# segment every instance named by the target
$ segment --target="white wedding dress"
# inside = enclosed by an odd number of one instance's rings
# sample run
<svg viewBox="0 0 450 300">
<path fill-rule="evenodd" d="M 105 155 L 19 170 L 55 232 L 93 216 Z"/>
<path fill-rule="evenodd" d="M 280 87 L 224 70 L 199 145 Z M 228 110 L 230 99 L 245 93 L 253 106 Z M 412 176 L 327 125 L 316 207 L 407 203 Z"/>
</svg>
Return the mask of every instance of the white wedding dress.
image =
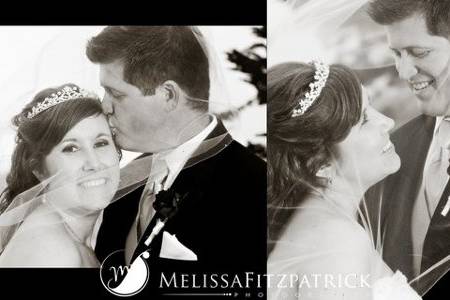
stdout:
<svg viewBox="0 0 450 300">
<path fill-rule="evenodd" d="M 399 271 L 393 272 L 385 263 L 366 229 L 358 223 L 356 218 L 345 215 L 337 208 L 324 202 L 313 206 L 298 208 L 277 240 L 268 260 L 268 273 L 272 277 L 268 287 L 268 300 L 279 299 L 325 300 L 338 299 L 363 300 L 367 299 L 380 300 L 418 300 L 422 299 L 408 283 L 406 277 Z M 283 278 L 284 282 L 280 284 Z"/>
</svg>

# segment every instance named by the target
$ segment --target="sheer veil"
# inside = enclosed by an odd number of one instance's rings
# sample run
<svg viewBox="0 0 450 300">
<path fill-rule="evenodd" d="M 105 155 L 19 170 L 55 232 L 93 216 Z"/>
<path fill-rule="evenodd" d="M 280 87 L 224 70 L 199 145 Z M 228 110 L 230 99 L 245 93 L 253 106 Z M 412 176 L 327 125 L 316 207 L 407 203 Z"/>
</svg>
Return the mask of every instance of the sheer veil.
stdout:
<svg viewBox="0 0 450 300">
<path fill-rule="evenodd" d="M 107 202 L 96 203 L 97 199 L 81 199 L 74 190 L 74 186 L 83 179 L 76 174 L 57 174 L 47 179 L 15 196 L 0 215 L 0 255 L 14 238 L 25 230 L 33 231 L 33 238 L 39 239 L 39 234 L 45 234 L 45 228 L 52 225 L 60 225 L 66 223 L 70 218 L 70 222 L 84 222 L 89 216 L 99 216 L 103 209 L 110 203 L 118 201 L 127 194 L 146 184 L 152 164 L 152 154 L 146 154 L 138 157 L 128 163 L 120 169 L 120 179 L 116 190 L 112 190 L 110 195 L 105 195 Z M 196 27 L 191 27 L 192 32 L 199 42 L 209 61 L 211 93 L 209 99 L 200 99 L 187 96 L 188 101 L 207 102 L 217 110 L 229 110 L 231 107 L 228 96 L 228 91 L 225 84 L 221 67 L 215 51 L 208 41 L 208 33 L 203 33 Z M 216 154 L 227 146 L 233 140 L 226 130 L 214 131 L 207 139 L 203 141 L 183 168 L 188 168 Z M 189 131 L 199 123 L 211 119 L 213 112 L 207 111 L 196 116 L 186 124 L 183 131 L 179 133 L 178 141 L 185 140 Z M 91 178 L 101 176 L 102 172 L 117 172 L 120 166 L 114 166 L 92 173 L 87 176 Z M 9 155 L 5 154 L 0 157 L 5 165 L 11 159 Z M 157 138 L 149 133 L 149 139 Z M 4 193 L 0 202 L 4 204 Z"/>
<path fill-rule="evenodd" d="M 272 0 L 268 1 L 268 20 L 269 26 L 268 41 L 270 48 L 268 55 L 268 68 L 283 62 L 302 62 L 306 63 L 314 59 L 319 59 L 329 64 L 338 63 L 346 65 L 355 70 L 363 81 L 376 77 L 383 73 L 394 74 L 394 61 L 390 54 L 383 28 L 372 21 L 366 11 L 369 0 L 339 0 L 335 1 L 321 0 L 304 1 L 300 0 L 289 0 L 285 1 Z M 326 218 L 331 215 L 339 215 L 353 224 L 364 229 L 377 256 L 382 257 L 388 246 L 384 244 L 386 230 L 383 226 L 381 211 L 384 199 L 382 191 L 376 204 L 363 197 L 357 209 L 357 217 L 350 215 L 340 208 L 339 204 L 335 202 L 329 194 L 311 186 L 312 196 L 322 199 L 328 205 L 315 208 L 310 206 L 286 207 L 269 207 L 268 209 L 281 212 L 289 210 L 307 210 L 318 218 Z M 311 245 L 294 245 L 288 240 L 281 240 L 278 236 L 276 240 L 268 240 L 272 246 L 285 245 L 298 250 L 298 254 L 285 260 L 269 260 L 268 270 L 278 273 L 284 273 L 293 265 L 311 263 L 330 254 L 330 249 L 313 249 Z M 449 270 L 450 248 L 446 256 L 428 269 L 408 279 L 408 283 L 422 296 Z M 374 277 L 380 279 L 388 273 L 381 272 Z M 281 226 L 268 219 L 268 226 Z M 353 182 L 353 188 L 358 190 L 360 182 Z M 394 246 L 401 248 L 405 245 L 398 244 Z M 358 26 L 348 26 L 355 23 L 356 19 Z M 388 266 L 395 274 L 397 270 Z M 380 270 L 384 262 L 380 261 Z"/>
</svg>

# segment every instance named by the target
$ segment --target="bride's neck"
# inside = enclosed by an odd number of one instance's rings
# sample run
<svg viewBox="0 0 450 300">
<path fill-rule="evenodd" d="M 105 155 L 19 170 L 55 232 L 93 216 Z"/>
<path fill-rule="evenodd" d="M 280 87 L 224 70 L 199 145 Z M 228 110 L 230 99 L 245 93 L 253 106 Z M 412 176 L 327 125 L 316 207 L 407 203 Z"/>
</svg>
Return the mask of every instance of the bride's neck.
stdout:
<svg viewBox="0 0 450 300">
<path fill-rule="evenodd" d="M 95 224 L 99 216 L 99 212 L 94 212 L 96 213 L 91 213 L 87 215 L 78 216 L 66 214 L 66 216 L 64 216 L 67 229 L 73 235 L 75 239 L 84 244 L 88 245 L 90 244 Z"/>
<path fill-rule="evenodd" d="M 365 192 L 365 189 L 358 185 L 352 184 L 342 179 L 337 179 L 322 191 L 322 196 L 327 200 L 331 201 L 332 204 L 340 208 L 344 213 L 349 215 L 357 219 L 359 206 Z"/>
</svg>

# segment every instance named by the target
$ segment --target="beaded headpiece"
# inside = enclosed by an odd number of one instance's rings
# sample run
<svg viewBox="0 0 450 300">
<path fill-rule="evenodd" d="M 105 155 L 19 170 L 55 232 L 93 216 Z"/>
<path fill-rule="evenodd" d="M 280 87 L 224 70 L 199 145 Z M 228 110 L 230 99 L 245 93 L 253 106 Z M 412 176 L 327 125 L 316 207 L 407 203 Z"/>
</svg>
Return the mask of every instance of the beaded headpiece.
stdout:
<svg viewBox="0 0 450 300">
<path fill-rule="evenodd" d="M 61 103 L 71 100 L 88 97 L 92 95 L 86 91 L 77 87 L 66 86 L 57 92 L 53 93 L 48 97 L 47 97 L 41 102 L 37 103 L 27 115 L 27 119 L 31 119 L 40 113 L 48 109 L 49 108 Z"/>
<path fill-rule="evenodd" d="M 314 60 L 309 64 L 313 64 L 316 70 L 314 77 L 314 82 L 311 82 L 309 85 L 310 90 L 306 93 L 304 97 L 300 99 L 297 105 L 293 110 L 292 117 L 296 117 L 304 114 L 307 110 L 313 103 L 317 99 L 326 83 L 329 73 L 329 66 L 324 63 L 320 61 Z"/>
</svg>

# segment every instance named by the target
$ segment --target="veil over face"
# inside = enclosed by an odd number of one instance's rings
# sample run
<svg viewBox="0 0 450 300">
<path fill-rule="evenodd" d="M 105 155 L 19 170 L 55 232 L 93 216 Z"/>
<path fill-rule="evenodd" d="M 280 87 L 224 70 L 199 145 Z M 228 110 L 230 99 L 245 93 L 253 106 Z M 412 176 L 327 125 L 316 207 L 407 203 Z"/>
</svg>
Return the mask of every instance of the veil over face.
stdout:
<svg viewBox="0 0 450 300">
<path fill-rule="evenodd" d="M 98 215 L 108 204 L 121 199 L 125 195 L 146 184 L 151 168 L 153 156 L 149 153 L 138 157 L 119 169 L 119 164 L 109 161 L 101 168 L 92 167 L 95 159 L 89 162 L 87 168 L 93 168 L 86 175 L 70 171 L 70 166 L 59 163 L 51 164 L 58 160 L 59 155 L 55 152 L 46 157 L 46 162 L 51 172 L 41 179 L 39 183 L 27 189 L 14 197 L 7 207 L 0 215 L 0 254 L 25 222 L 34 222 L 31 226 L 25 227 L 29 230 L 44 228 L 49 225 L 67 222 L 64 218 L 70 218 L 72 222 L 82 222 L 87 217 Z M 188 101 L 207 102 L 218 111 L 232 110 L 222 72 L 215 51 L 209 43 L 208 38 L 196 28 L 192 27 L 192 32 L 201 45 L 201 51 L 205 51 L 209 64 L 209 74 L 212 90 L 208 99 L 204 99 L 189 97 Z M 214 155 L 229 144 L 233 140 L 228 132 L 223 131 L 205 139 L 195 151 L 190 159 L 183 168 L 187 168 Z M 208 110 L 202 113 L 193 115 L 187 126 L 181 131 L 177 137 L 180 141 L 185 138 L 186 131 L 192 130 L 189 126 L 203 120 L 209 122 L 213 114 Z M 80 128 L 83 130 L 75 132 L 79 137 L 83 138 L 91 133 L 87 128 Z M 102 186 L 104 177 L 109 185 L 103 190 L 98 189 L 96 185 Z M 97 159 L 105 159 L 108 155 L 99 153 Z M 10 160 L 10 156 L 5 153 L 1 159 Z M 62 218 L 52 218 L 51 215 L 65 216 Z M 157 137 L 148 132 L 148 138 Z M 75 151 L 71 148 L 66 151 Z M 101 114 L 100 118 L 105 118 Z"/>
<path fill-rule="evenodd" d="M 399 83 L 398 75 L 395 70 L 395 61 L 390 51 L 384 27 L 373 22 L 367 13 L 368 0 L 348 0 L 330 1 L 324 0 L 302 1 L 274 1 L 269 1 L 268 12 L 269 31 L 268 38 L 271 49 L 268 56 L 269 67 L 284 62 L 306 62 L 319 58 L 327 63 L 341 63 L 355 70 L 366 87 L 375 107 L 384 111 L 395 118 L 400 117 L 400 125 L 405 122 L 402 118 L 410 118 L 419 113 L 410 98 L 407 106 L 401 107 L 400 111 L 394 111 L 381 99 L 385 97 L 398 98 L 415 97 L 407 91 L 404 83 Z M 316 187 L 310 186 L 310 197 L 319 197 L 329 204 L 325 210 L 322 206 L 314 207 L 304 204 L 294 207 L 273 207 L 272 209 L 301 211 L 303 210 L 316 215 L 312 220 L 327 221 L 327 216 L 338 215 L 344 219 L 352 220 L 354 227 L 363 227 L 372 246 L 379 257 L 396 247 L 402 249 L 410 246 L 402 245 L 400 240 L 395 244 L 384 242 L 389 234 L 396 231 L 401 235 L 408 233 L 396 228 L 386 228 L 389 224 L 384 224 L 386 209 L 389 205 L 383 195 L 383 187 L 379 184 L 376 191 L 377 198 L 363 196 L 354 217 L 342 211 L 329 195 Z M 450 268 L 450 249 L 443 248 L 440 254 L 435 253 L 436 257 L 426 257 L 434 263 L 413 276 L 408 278 L 408 282 L 420 295 L 424 295 Z M 330 255 L 330 249 L 319 249 L 306 245 L 293 245 L 288 239 L 268 241 L 276 245 L 288 245 L 292 248 L 299 248 L 296 256 L 277 261 L 273 259 L 269 265 L 269 269 L 280 271 L 287 270 L 294 264 L 311 264 Z M 450 221 L 439 225 L 445 228 L 450 225 Z M 385 263 L 381 259 L 379 263 L 379 271 Z M 395 267 L 387 265 L 394 272 L 398 271 Z M 405 253 L 405 256 L 414 256 L 414 253 Z M 379 272 L 380 277 L 387 273 Z M 268 220 L 269 226 L 273 220 Z M 301 184 L 308 185 L 307 181 Z M 400 214 L 396 219 L 401 219 Z M 360 178 L 365 176 L 361 173 Z"/>
</svg>

